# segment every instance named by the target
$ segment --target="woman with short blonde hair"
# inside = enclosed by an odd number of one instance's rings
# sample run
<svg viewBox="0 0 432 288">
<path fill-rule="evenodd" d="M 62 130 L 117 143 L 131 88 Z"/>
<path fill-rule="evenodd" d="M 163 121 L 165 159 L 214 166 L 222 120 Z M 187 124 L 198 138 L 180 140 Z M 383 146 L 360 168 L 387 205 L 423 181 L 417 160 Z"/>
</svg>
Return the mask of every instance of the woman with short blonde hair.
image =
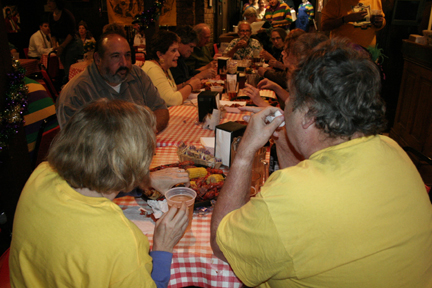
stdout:
<svg viewBox="0 0 432 288">
<path fill-rule="evenodd" d="M 116 191 L 129 191 L 143 182 L 148 176 L 150 163 L 156 146 L 155 141 L 155 116 L 146 106 L 133 105 L 120 100 L 110 101 L 104 98 L 85 108 L 80 113 L 76 113 L 60 133 L 51 148 L 48 157 L 48 161 L 51 167 L 74 188 L 88 188 L 92 190 L 103 192 Z"/>
<path fill-rule="evenodd" d="M 12 287 L 26 287 L 29 283 L 34 287 L 168 287 L 173 248 L 181 238 L 188 224 L 187 207 L 183 204 L 180 209 L 172 208 L 155 223 L 152 252 L 147 238 L 138 227 L 125 216 L 121 208 L 112 201 L 121 190 L 128 191 L 145 181 L 148 177 L 150 164 L 155 148 L 155 118 L 152 112 L 146 107 L 119 100 L 100 99 L 91 103 L 75 113 L 55 140 L 49 153 L 48 160 L 37 167 L 28 180 L 21 194 L 15 215 L 10 255 L 10 273 Z"/>
</svg>

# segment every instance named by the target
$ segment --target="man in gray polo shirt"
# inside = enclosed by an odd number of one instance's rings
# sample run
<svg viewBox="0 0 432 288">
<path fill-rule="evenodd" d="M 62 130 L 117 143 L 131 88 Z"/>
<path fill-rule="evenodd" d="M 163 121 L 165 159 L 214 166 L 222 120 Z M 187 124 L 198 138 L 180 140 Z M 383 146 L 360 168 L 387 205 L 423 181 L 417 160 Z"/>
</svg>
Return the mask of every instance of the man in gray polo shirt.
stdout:
<svg viewBox="0 0 432 288">
<path fill-rule="evenodd" d="M 72 79 L 63 89 L 56 104 L 56 111 L 58 120 L 61 128 L 63 128 L 72 115 L 80 108 L 91 101 L 101 98 L 115 99 L 119 99 L 147 106 L 152 110 L 156 117 L 157 123 L 157 131 L 160 132 L 167 126 L 169 119 L 169 113 L 164 101 L 148 76 L 138 67 L 131 64 L 131 52 L 129 44 L 123 35 L 111 31 L 103 34 L 98 41 L 96 45 L 96 51 L 94 55 L 94 63 L 88 66 L 86 70 Z"/>
</svg>

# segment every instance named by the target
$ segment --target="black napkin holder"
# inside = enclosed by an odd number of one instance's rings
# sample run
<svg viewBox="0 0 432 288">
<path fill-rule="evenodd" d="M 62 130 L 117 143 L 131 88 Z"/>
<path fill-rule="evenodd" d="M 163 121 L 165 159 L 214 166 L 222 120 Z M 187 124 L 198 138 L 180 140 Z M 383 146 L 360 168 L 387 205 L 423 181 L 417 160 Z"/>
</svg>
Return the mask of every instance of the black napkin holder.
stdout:
<svg viewBox="0 0 432 288">
<path fill-rule="evenodd" d="M 227 69 L 227 63 L 230 58 L 228 57 L 219 57 L 217 58 L 218 66 L 218 74 L 224 74 L 221 72 L 225 69 Z"/>
<path fill-rule="evenodd" d="M 230 121 L 223 124 L 217 125 L 215 131 L 215 157 L 221 159 L 223 165 L 230 167 L 231 161 L 231 145 L 235 137 L 242 136 L 246 129 L 247 125 L 242 124 L 235 122 Z"/>
<path fill-rule="evenodd" d="M 203 122 L 204 119 L 207 114 L 211 114 L 213 113 L 213 109 L 218 109 L 218 104 L 220 99 L 220 95 L 219 92 L 213 91 L 206 91 L 208 90 L 200 92 L 197 97 L 198 105 L 198 118 L 199 122 Z"/>
</svg>

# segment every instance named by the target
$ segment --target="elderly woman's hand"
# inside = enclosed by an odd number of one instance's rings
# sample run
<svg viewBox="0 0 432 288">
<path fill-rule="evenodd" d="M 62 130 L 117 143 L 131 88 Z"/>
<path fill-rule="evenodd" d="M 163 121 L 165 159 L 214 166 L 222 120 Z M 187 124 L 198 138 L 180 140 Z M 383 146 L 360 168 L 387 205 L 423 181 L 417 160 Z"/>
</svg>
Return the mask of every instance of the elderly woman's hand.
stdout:
<svg viewBox="0 0 432 288">
<path fill-rule="evenodd" d="M 189 187 L 189 176 L 187 172 L 183 169 L 175 168 L 167 168 L 156 171 L 150 173 L 150 186 L 159 192 L 164 194 L 172 187 L 177 184 L 184 183 Z"/>
<path fill-rule="evenodd" d="M 186 229 L 188 224 L 188 218 L 187 207 L 185 203 L 183 202 L 180 208 L 173 207 L 166 213 L 156 222 L 155 227 L 153 238 L 153 251 L 164 251 L 172 253 L 174 247 L 178 242 L 180 240 Z"/>
<path fill-rule="evenodd" d="M 201 80 L 197 78 L 193 77 L 192 77 L 189 82 L 189 84 L 191 84 L 193 88 L 193 91 L 201 89 Z"/>
</svg>

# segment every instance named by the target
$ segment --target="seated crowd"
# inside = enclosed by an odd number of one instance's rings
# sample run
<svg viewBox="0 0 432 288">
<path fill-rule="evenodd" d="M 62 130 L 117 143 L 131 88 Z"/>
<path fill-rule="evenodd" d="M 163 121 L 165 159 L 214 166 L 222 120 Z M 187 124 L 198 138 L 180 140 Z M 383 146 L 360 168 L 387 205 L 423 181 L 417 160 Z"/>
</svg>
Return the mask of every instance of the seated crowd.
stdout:
<svg viewBox="0 0 432 288">
<path fill-rule="evenodd" d="M 16 211 L 10 255 L 10 277 L 14 287 L 168 287 L 174 248 L 188 226 L 187 207 L 169 209 L 155 224 L 152 250 L 147 238 L 112 200 L 125 194 L 138 195 L 143 188 L 151 187 L 163 194 L 175 184 L 189 183 L 188 172 L 175 168 L 150 172 L 149 167 L 156 148 L 156 137 L 170 124 L 169 106 L 182 105 L 193 91 L 201 88 L 201 80 L 216 77 L 216 59 L 222 55 L 236 59 L 263 57 L 270 66 L 256 69 L 261 78 L 256 87 L 246 84 L 244 92 L 258 106 L 239 108 L 252 113 L 244 117 L 247 127 L 212 213 L 210 239 L 214 255 L 229 264 L 238 278 L 250 287 L 432 287 L 432 207 L 420 176 L 410 159 L 397 143 L 381 133 L 386 129 L 385 104 L 380 95 L 381 79 L 379 70 L 367 52 L 344 38 L 329 38 L 323 34 L 294 29 L 286 33 L 292 17 L 287 15 L 288 5 L 277 0 L 270 0 L 263 17 L 274 24 L 268 32 L 273 47 L 265 51 L 261 42 L 253 37 L 250 22 L 242 20 L 238 26 L 238 38 L 231 41 L 223 54 L 216 53 L 209 44 L 211 33 L 208 25 L 178 26 L 175 32 L 159 29 L 148 42 L 147 58 L 142 68 L 132 64 L 132 52 L 123 28 L 116 23 L 107 25 L 95 44 L 94 61 L 64 86 L 56 102 L 56 113 L 61 130 L 50 148 L 47 160 L 36 168 L 24 187 Z M 35 58 L 55 49 L 68 66 L 82 50 L 83 43 L 92 37 L 85 22 L 80 22 L 79 37 L 72 37 L 72 19 L 60 0 L 48 0 L 48 5 L 54 13 L 40 22 L 40 30 L 33 35 L 30 42 L 43 47 L 29 50 Z M 255 197 L 249 197 L 254 154 L 270 140 L 275 142 L 280 169 L 269 177 Z M 281 107 L 272 107 L 260 97 L 259 89 L 274 90 Z M 263 1 L 250 1 L 243 13 L 256 17 Z M 277 111 L 284 114 L 268 121 Z M 147 42 L 140 39 L 140 48 Z"/>
</svg>

